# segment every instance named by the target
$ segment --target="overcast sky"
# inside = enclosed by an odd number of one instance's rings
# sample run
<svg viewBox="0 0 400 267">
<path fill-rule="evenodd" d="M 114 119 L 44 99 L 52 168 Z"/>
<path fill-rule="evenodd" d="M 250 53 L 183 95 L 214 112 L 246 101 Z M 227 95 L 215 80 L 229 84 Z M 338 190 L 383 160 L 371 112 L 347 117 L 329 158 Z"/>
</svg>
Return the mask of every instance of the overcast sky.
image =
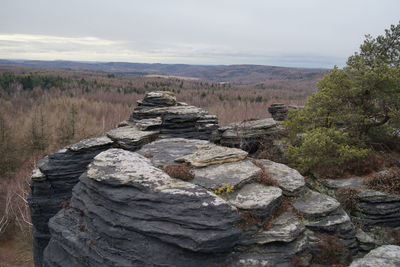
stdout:
<svg viewBox="0 0 400 267">
<path fill-rule="evenodd" d="M 0 0 L 0 58 L 15 59 L 23 59 L 101 61 L 113 61 L 161 63 L 216 64 L 257 64 L 302 67 L 331 67 L 335 65 L 343 66 L 348 56 L 358 49 L 366 34 L 378 35 L 391 25 L 399 23 L 400 17 L 400 0 L 394 0 L 146 0 L 12 0 Z"/>
</svg>

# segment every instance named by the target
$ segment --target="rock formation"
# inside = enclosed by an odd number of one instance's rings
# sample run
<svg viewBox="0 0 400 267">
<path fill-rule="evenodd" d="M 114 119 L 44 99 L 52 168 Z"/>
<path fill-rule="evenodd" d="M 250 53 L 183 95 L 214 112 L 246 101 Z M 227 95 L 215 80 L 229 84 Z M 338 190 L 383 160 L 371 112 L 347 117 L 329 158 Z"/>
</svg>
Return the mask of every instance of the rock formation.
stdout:
<svg viewBox="0 0 400 267">
<path fill-rule="evenodd" d="M 213 133 L 212 139 L 215 143 L 230 147 L 235 147 L 243 149 L 247 151 L 254 152 L 258 149 L 263 138 L 278 134 L 282 131 L 278 126 L 275 120 L 270 118 L 265 119 L 257 120 L 252 120 L 229 124 L 221 127 Z"/>
<path fill-rule="evenodd" d="M 288 119 L 288 111 L 292 109 L 299 109 L 303 108 L 303 106 L 299 106 L 291 105 L 287 106 L 281 103 L 273 103 L 269 108 L 268 106 L 268 111 L 271 115 L 274 120 L 279 121 L 283 121 Z"/>
<path fill-rule="evenodd" d="M 69 207 L 62 209 L 49 222 L 51 239 L 44 253 L 44 266 L 222 266 L 260 266 L 290 265 L 294 256 L 298 255 L 305 259 L 312 257 L 314 243 L 318 232 L 340 233 L 347 237 L 342 240 L 351 244 L 355 237 L 352 225 L 339 203 L 331 197 L 307 189 L 303 177 L 296 171 L 284 165 L 265 160 L 257 162 L 249 158 L 246 152 L 239 149 L 217 146 L 209 142 L 195 139 L 172 138 L 159 140 L 145 145 L 136 152 L 121 149 L 111 148 L 98 154 L 82 175 L 78 184 L 74 187 Z M 182 161 L 192 168 L 195 178 L 188 182 L 169 177 L 162 168 Z M 277 181 L 277 186 L 269 186 L 256 182 L 262 167 Z M 290 205 L 280 212 L 281 206 L 289 201 Z"/>
<path fill-rule="evenodd" d="M 174 94 L 169 92 L 151 92 L 146 94 L 146 95 L 142 101 L 138 101 L 138 107 L 134 109 L 133 113 L 129 119 L 124 125 L 133 125 L 142 130 L 158 130 L 161 138 L 169 138 L 173 137 L 192 138 L 207 140 L 209 140 L 213 131 L 218 128 L 218 121 L 216 116 L 212 115 L 208 115 L 208 112 L 200 108 L 182 103 L 177 103 Z"/>
<path fill-rule="evenodd" d="M 362 256 L 380 244 L 368 229 L 356 228 L 351 220 L 368 227 L 378 225 L 398 226 L 398 197 L 366 189 L 360 195 L 360 205 L 355 212 L 348 213 L 336 198 L 336 189 L 363 185 L 358 178 L 343 180 L 325 180 L 318 183 L 305 179 L 299 172 L 285 165 L 264 159 L 254 159 L 245 151 L 237 147 L 240 137 L 252 141 L 278 129 L 274 120 L 268 119 L 241 123 L 246 127 L 240 129 L 234 124 L 218 129 L 219 145 L 207 141 L 217 124 L 205 111 L 177 102 L 171 93 L 152 92 L 147 94 L 134 111 L 130 119 L 101 137 L 81 141 L 44 158 L 33 173 L 29 201 L 32 213 L 35 266 L 278 266 L 309 265 L 311 261 L 328 267 L 333 248 L 337 262 L 349 264 L 349 258 Z M 356 260 L 352 266 L 361 266 L 365 261 L 397 263 L 397 248 L 389 247 L 386 255 L 383 249 L 370 252 L 363 260 Z M 193 176 L 184 181 L 176 178 L 167 169 L 176 165 L 188 168 Z M 272 182 L 265 184 L 261 178 L 266 175 Z"/>
<path fill-rule="evenodd" d="M 283 121 L 287 119 L 288 109 L 284 104 L 280 103 L 275 103 L 268 107 L 268 112 L 270 113 L 274 120 L 279 121 Z"/>
</svg>

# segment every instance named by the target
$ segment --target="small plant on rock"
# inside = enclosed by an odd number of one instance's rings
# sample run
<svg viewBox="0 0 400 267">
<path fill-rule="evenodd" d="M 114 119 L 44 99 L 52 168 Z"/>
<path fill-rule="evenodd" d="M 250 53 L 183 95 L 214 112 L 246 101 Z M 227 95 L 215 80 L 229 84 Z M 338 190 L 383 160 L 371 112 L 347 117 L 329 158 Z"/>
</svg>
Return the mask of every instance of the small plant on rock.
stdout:
<svg viewBox="0 0 400 267">
<path fill-rule="evenodd" d="M 234 191 L 235 187 L 230 185 L 222 185 L 222 186 L 212 191 L 217 195 L 223 195 L 228 194 Z"/>
<path fill-rule="evenodd" d="M 183 164 L 170 164 L 172 165 L 168 165 L 163 168 L 164 172 L 165 172 L 170 176 L 174 178 L 180 179 L 185 181 L 189 181 L 193 179 L 194 178 L 194 174 L 192 170 L 187 165 Z"/>
</svg>

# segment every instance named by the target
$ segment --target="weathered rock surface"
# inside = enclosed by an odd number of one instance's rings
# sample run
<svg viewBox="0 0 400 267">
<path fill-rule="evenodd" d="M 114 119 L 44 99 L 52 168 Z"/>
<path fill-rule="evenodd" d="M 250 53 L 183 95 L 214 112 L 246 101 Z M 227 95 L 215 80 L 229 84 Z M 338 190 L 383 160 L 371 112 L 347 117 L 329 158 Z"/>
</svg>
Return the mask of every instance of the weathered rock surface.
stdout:
<svg viewBox="0 0 400 267">
<path fill-rule="evenodd" d="M 99 264 L 103 266 L 180 266 L 188 264 L 195 266 L 206 263 L 212 266 L 220 264 L 222 254 L 230 250 L 239 240 L 240 230 L 233 226 L 240 220 L 235 208 L 214 194 L 196 185 L 171 178 L 159 169 L 150 164 L 150 160 L 138 154 L 118 149 L 110 149 L 98 155 L 88 169 L 81 177 L 81 181 L 74 189 L 70 209 L 61 211 L 49 223 L 53 238 L 45 252 L 45 266 L 69 266 L 70 262 L 78 266 Z M 70 261 L 65 263 L 61 260 L 66 258 Z"/>
<path fill-rule="evenodd" d="M 177 138 L 170 138 L 168 139 L 161 139 L 146 145 L 141 148 L 138 153 L 147 157 L 151 159 L 152 163 L 157 167 L 161 168 L 167 165 L 176 164 L 175 159 L 182 157 L 182 156 L 194 153 L 199 147 L 205 146 L 209 144 L 209 142 L 204 140 L 189 139 Z"/>
<path fill-rule="evenodd" d="M 390 245 L 385 245 L 387 246 L 382 246 L 371 251 L 361 259 L 358 259 L 351 263 L 350 267 L 374 267 L 378 266 L 383 267 L 391 267 L 400 266 L 400 246 Z"/>
<path fill-rule="evenodd" d="M 214 142 L 220 144 L 224 146 L 241 148 L 242 149 L 253 152 L 256 151 L 260 144 L 261 139 L 281 131 L 281 129 L 277 127 L 277 122 L 270 118 L 265 119 L 245 121 L 237 123 L 232 123 L 225 126 L 219 128 L 218 131 L 214 132 L 212 139 Z"/>
<path fill-rule="evenodd" d="M 107 136 L 115 142 L 121 148 L 133 151 L 140 149 L 143 145 L 155 140 L 158 136 L 158 131 L 141 131 L 137 127 L 127 126 L 124 127 L 120 127 L 112 130 L 107 133 Z"/>
<path fill-rule="evenodd" d="M 48 225 L 48 220 L 52 217 L 61 209 L 61 205 L 68 205 L 67 201 L 71 198 L 72 187 L 77 183 L 80 175 L 85 171 L 87 166 L 97 154 L 109 148 L 113 145 L 113 141 L 106 137 L 99 137 L 84 140 L 63 149 L 44 158 L 38 164 L 38 168 L 32 173 L 31 188 L 31 193 L 28 199 L 31 212 L 31 218 L 33 226 L 33 240 L 34 258 L 36 266 L 41 266 L 43 250 L 47 246 L 50 236 Z"/>
<path fill-rule="evenodd" d="M 279 205 L 281 201 L 282 197 L 282 191 L 279 187 L 266 186 L 261 184 L 255 183 L 251 183 L 253 184 L 248 184 L 235 193 L 229 198 L 229 202 L 241 210 L 246 211 L 250 211 L 254 214 L 262 218 L 268 217 Z"/>
<path fill-rule="evenodd" d="M 182 103 L 177 103 L 174 95 L 170 92 L 151 92 L 146 94 L 143 101 L 139 101 L 139 106 L 135 108 L 131 116 L 125 125 L 131 123 L 142 130 L 159 130 L 161 138 L 172 138 L 176 137 L 209 140 L 212 132 L 218 128 L 218 120 L 216 116 L 212 115 L 208 115 L 208 112 L 200 108 Z"/>
<path fill-rule="evenodd" d="M 256 176 L 261 169 L 256 166 L 249 160 L 240 161 L 222 164 L 213 165 L 202 168 L 197 168 L 193 170 L 195 177 L 192 181 L 194 183 L 210 190 L 215 190 L 224 186 L 228 186 L 237 189 L 247 183 L 251 182 Z"/>
<path fill-rule="evenodd" d="M 305 180 L 303 176 L 297 171 L 283 164 L 278 163 L 268 160 L 261 159 L 256 161 L 260 162 L 264 167 L 266 172 L 272 177 L 276 180 L 279 186 L 283 191 L 285 195 L 290 196 L 297 196 L 301 195 L 304 191 L 306 187 L 305 186 Z"/>
<path fill-rule="evenodd" d="M 175 159 L 176 162 L 186 163 L 194 167 L 204 167 L 217 164 L 240 161 L 247 157 L 248 153 L 240 149 L 223 147 L 224 146 L 220 146 L 209 144 L 204 146 L 198 147 L 198 149 L 192 153 Z"/>
<path fill-rule="evenodd" d="M 174 93 L 167 91 L 156 91 L 154 92 L 150 92 L 146 94 L 143 100 L 137 103 L 141 106 L 174 106 L 176 103 L 176 98 Z"/>
<path fill-rule="evenodd" d="M 249 244 L 254 243 L 262 245 L 264 244 L 276 242 L 283 242 L 288 243 L 293 241 L 299 237 L 304 231 L 305 227 L 303 223 L 291 213 L 286 212 L 271 222 L 272 227 L 270 229 L 259 232 L 254 235 L 248 242 Z"/>
<path fill-rule="evenodd" d="M 268 112 L 270 113 L 274 120 L 279 121 L 283 121 L 288 119 L 288 111 L 292 109 L 300 109 L 304 107 L 302 106 L 291 105 L 287 106 L 281 103 L 274 103 L 269 107 L 268 108 Z"/>
<path fill-rule="evenodd" d="M 310 191 L 297 201 L 293 203 L 294 208 L 309 218 L 319 217 L 323 217 L 338 209 L 341 204 L 335 199 L 326 195 L 314 191 Z"/>
<path fill-rule="evenodd" d="M 268 112 L 270 113 L 274 120 L 279 121 L 283 121 L 287 119 L 288 111 L 288 109 L 284 104 L 280 103 L 274 103 L 269 107 L 268 108 Z"/>
</svg>

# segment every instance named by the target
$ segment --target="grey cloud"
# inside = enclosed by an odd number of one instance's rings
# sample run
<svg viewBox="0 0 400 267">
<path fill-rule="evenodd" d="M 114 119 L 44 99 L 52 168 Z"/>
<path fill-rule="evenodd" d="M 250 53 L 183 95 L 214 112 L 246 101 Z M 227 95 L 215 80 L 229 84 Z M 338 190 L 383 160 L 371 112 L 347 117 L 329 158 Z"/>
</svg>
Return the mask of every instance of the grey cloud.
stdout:
<svg viewBox="0 0 400 267">
<path fill-rule="evenodd" d="M 323 0 L 283 0 L 279 1 L 265 0 L 168 0 L 118 0 L 114 1 L 98 0 L 75 0 L 65 1 L 43 0 L 3 0 L 0 12 L 0 37 L 15 34 L 15 39 L 0 39 L 0 58 L 60 59 L 75 60 L 122 61 L 205 64 L 258 64 L 307 67 L 330 67 L 344 64 L 347 57 L 356 51 L 365 33 L 381 34 L 386 27 L 399 22 L 400 1 L 394 0 L 339 0 L 335 1 Z M 25 42 L 20 38 L 28 38 Z"/>
</svg>

